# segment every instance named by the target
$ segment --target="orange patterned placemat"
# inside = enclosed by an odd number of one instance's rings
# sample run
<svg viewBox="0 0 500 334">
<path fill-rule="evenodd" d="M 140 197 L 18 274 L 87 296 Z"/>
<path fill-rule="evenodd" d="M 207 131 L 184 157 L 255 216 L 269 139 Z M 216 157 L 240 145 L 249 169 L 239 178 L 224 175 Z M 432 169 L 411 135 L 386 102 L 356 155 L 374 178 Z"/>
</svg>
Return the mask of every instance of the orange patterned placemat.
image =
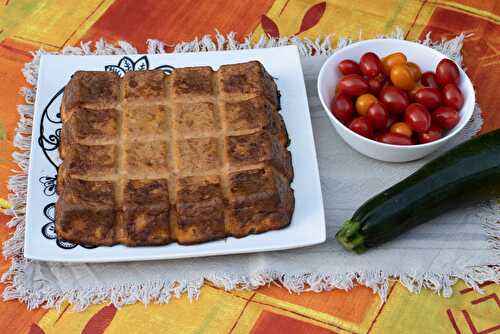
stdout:
<svg viewBox="0 0 500 334">
<path fill-rule="evenodd" d="M 0 122 L 0 183 L 5 184 L 15 165 L 10 156 L 13 150 L 12 142 L 17 121 L 16 105 L 23 101 L 17 93 L 24 82 L 21 72 L 23 64 L 30 60 L 29 52 L 41 46 L 50 50 L 59 50 L 64 46 L 103 36 L 110 40 L 126 39 L 143 46 L 147 36 L 153 36 L 173 44 L 220 29 L 224 33 L 235 30 L 240 37 L 254 31 L 259 34 L 266 26 L 266 18 L 273 22 L 282 36 L 298 33 L 307 12 L 309 29 L 299 33 L 300 37 L 311 37 L 336 31 L 341 35 L 357 37 L 362 30 L 364 37 L 387 33 L 396 25 L 402 27 L 408 39 L 423 38 L 430 30 L 434 39 L 446 38 L 463 32 L 475 34 L 465 41 L 463 52 L 468 73 L 475 85 L 485 121 L 483 132 L 500 127 L 499 98 L 495 87 L 500 71 L 499 47 L 500 43 L 500 3 L 494 0 L 480 1 L 467 0 L 445 1 L 378 1 L 366 0 L 347 2 L 340 0 L 322 2 L 315 0 L 248 0 L 228 3 L 222 0 L 176 1 L 91 0 L 84 3 L 74 0 L 51 0 L 31 1 L 5 0 L 0 2 Z M 380 312 L 374 305 L 378 298 L 361 286 L 348 293 L 340 291 L 319 294 L 309 293 L 294 297 L 281 289 L 260 288 L 249 302 L 250 296 L 235 296 L 210 287 L 204 288 L 197 313 L 188 309 L 189 303 L 182 299 L 167 305 L 145 308 L 140 305 L 130 306 L 116 312 L 112 307 L 96 306 L 82 313 L 63 312 L 39 310 L 27 312 L 24 305 L 14 302 L 0 302 L 0 327 L 3 332 L 77 332 L 96 333 L 128 330 L 134 332 L 241 332 L 270 333 L 269 324 L 274 324 L 275 332 L 312 333 L 342 332 L 342 328 L 353 333 L 428 333 L 494 333 L 500 331 L 499 285 L 491 284 L 484 287 L 485 294 L 481 295 L 457 285 L 453 299 L 443 299 L 427 293 L 412 295 L 397 284 L 392 288 L 387 302 Z M 0 214 L 0 235 L 4 241 L 11 231 L 5 225 L 9 218 Z M 4 185 L 0 190 L 0 197 L 6 198 L 7 190 Z M 6 269 L 8 264 L 4 261 L 1 268 Z M 126 29 L 129 24 L 135 29 Z"/>
</svg>

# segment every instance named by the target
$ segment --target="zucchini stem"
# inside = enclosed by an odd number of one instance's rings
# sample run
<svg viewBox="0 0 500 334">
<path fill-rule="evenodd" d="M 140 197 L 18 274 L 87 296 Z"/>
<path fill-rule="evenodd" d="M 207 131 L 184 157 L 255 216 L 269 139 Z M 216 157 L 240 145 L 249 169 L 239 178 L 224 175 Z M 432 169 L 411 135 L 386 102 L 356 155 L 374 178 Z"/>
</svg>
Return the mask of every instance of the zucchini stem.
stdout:
<svg viewBox="0 0 500 334">
<path fill-rule="evenodd" d="M 337 233 L 336 238 L 341 245 L 347 250 L 357 253 L 362 253 L 366 251 L 366 247 L 364 243 L 364 238 L 361 232 L 361 223 L 356 221 L 347 220 L 341 227 Z"/>
</svg>

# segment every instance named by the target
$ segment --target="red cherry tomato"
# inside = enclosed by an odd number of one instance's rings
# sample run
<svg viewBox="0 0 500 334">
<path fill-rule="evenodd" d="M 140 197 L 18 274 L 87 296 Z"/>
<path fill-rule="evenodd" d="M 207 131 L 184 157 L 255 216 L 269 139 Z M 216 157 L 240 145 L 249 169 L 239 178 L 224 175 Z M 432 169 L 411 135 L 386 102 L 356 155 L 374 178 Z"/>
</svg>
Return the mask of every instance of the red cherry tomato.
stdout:
<svg viewBox="0 0 500 334">
<path fill-rule="evenodd" d="M 462 108 L 464 102 L 464 98 L 461 91 L 460 90 L 456 85 L 452 84 L 448 84 L 446 85 L 445 85 L 442 91 L 443 92 L 444 102 L 445 105 L 454 109 L 459 110 Z"/>
<path fill-rule="evenodd" d="M 442 59 L 438 64 L 436 68 L 436 80 L 441 86 L 445 86 L 447 84 L 458 84 L 460 74 L 457 66 L 452 60 L 448 59 Z"/>
<path fill-rule="evenodd" d="M 382 64 L 379 58 L 376 54 L 372 52 L 368 52 L 363 55 L 360 60 L 359 66 L 362 73 L 367 76 L 367 77 L 372 78 L 376 76 L 381 72 L 382 68 Z"/>
<path fill-rule="evenodd" d="M 388 121 L 387 122 L 385 128 L 387 130 L 389 130 L 392 125 L 397 122 L 399 122 L 399 118 L 395 114 L 389 113 Z"/>
<path fill-rule="evenodd" d="M 459 121 L 459 116 L 458 112 L 454 109 L 446 106 L 442 106 L 435 110 L 432 114 L 432 122 L 441 128 L 446 129 L 452 129 Z"/>
<path fill-rule="evenodd" d="M 368 92 L 369 88 L 368 84 L 360 75 L 356 74 L 352 74 L 344 76 L 340 79 L 337 86 L 339 94 L 346 94 L 350 96 L 359 96 Z"/>
<path fill-rule="evenodd" d="M 429 128 L 431 124 L 431 116 L 427 109 L 424 105 L 417 103 L 411 103 L 407 108 L 404 115 L 404 122 L 410 126 L 413 131 L 420 132 L 426 132 Z"/>
<path fill-rule="evenodd" d="M 442 130 L 438 127 L 434 125 L 430 125 L 432 126 L 425 132 L 419 133 L 418 135 L 418 139 L 419 143 L 423 144 L 435 141 L 439 139 L 443 136 Z"/>
<path fill-rule="evenodd" d="M 347 124 L 353 119 L 354 107 L 353 103 L 350 97 L 346 95 L 342 94 L 337 96 L 332 100 L 331 105 L 331 111 L 334 116 L 340 121 L 345 124 Z"/>
<path fill-rule="evenodd" d="M 380 74 L 375 77 L 368 80 L 368 84 L 370 88 L 370 93 L 377 96 L 380 92 L 385 81 L 385 78 L 383 74 Z"/>
<path fill-rule="evenodd" d="M 373 104 L 368 108 L 367 116 L 375 129 L 382 130 L 386 128 L 389 119 L 389 115 L 388 111 L 386 107 L 383 103 L 377 102 Z"/>
<path fill-rule="evenodd" d="M 415 94 L 415 101 L 423 105 L 427 108 L 431 110 L 432 110 L 438 107 L 442 104 L 442 95 L 439 89 L 431 87 L 426 87 L 419 89 Z"/>
<path fill-rule="evenodd" d="M 368 84 L 370 89 L 370 93 L 374 95 L 378 95 L 382 87 L 382 82 L 374 78 L 372 78 L 368 80 Z"/>
<path fill-rule="evenodd" d="M 338 65 L 338 69 L 342 75 L 355 74 L 360 74 L 361 72 L 358 63 L 352 60 L 348 59 L 341 61 Z"/>
<path fill-rule="evenodd" d="M 361 116 L 356 118 L 349 124 L 349 128 L 353 131 L 364 137 L 371 138 L 373 135 L 373 127 L 369 119 L 365 116 Z"/>
<path fill-rule="evenodd" d="M 380 94 L 386 87 L 391 86 L 392 86 L 390 81 L 389 79 L 385 79 L 382 83 L 382 85 L 381 90 L 379 94 L 379 98 L 380 98 Z"/>
<path fill-rule="evenodd" d="M 430 71 L 422 73 L 421 82 L 424 86 L 428 87 L 439 88 L 439 85 L 437 81 L 435 73 L 431 71 Z"/>
<path fill-rule="evenodd" d="M 395 145 L 412 145 L 412 141 L 409 137 L 399 134 L 390 132 L 386 132 L 378 137 L 377 140 L 383 143 Z"/>
<path fill-rule="evenodd" d="M 406 109 L 409 104 L 409 100 L 408 96 L 406 92 L 393 86 L 386 86 L 381 92 L 379 98 L 381 102 L 385 103 L 389 111 L 395 113 L 403 113 Z"/>
</svg>

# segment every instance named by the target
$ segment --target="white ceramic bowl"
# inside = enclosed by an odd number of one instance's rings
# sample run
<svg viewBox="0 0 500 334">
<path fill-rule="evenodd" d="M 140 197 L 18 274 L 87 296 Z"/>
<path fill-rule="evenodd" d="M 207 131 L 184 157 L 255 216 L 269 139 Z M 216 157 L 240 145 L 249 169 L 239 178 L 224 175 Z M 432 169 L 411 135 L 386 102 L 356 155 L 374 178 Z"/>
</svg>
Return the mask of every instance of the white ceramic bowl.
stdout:
<svg viewBox="0 0 500 334">
<path fill-rule="evenodd" d="M 345 59 L 351 59 L 358 62 L 363 54 L 370 51 L 375 53 L 381 58 L 395 52 L 403 52 L 409 60 L 418 64 L 423 72 L 428 71 L 434 71 L 440 60 L 447 57 L 440 52 L 420 44 L 403 40 L 389 39 L 374 39 L 355 43 L 336 52 L 326 60 L 320 71 L 317 84 L 319 96 L 325 112 L 338 133 L 346 143 L 362 154 L 380 160 L 392 162 L 402 162 L 414 160 L 424 157 L 439 148 L 463 129 L 472 116 L 475 103 L 475 93 L 471 82 L 463 70 L 459 68 L 460 74 L 459 87 L 464 97 L 464 104 L 460 111 L 460 122 L 442 138 L 430 143 L 407 146 L 390 145 L 371 140 L 355 133 L 334 117 L 330 110 L 330 103 L 333 97 L 336 85 L 341 76 L 337 68 L 338 63 Z"/>
</svg>

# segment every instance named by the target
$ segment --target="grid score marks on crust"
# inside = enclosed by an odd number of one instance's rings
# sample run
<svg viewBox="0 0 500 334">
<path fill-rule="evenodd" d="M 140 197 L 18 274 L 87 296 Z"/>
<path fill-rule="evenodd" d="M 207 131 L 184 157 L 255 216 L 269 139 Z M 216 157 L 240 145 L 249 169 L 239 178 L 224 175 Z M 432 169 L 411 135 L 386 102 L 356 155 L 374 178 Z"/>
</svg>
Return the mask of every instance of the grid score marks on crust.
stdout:
<svg viewBox="0 0 500 334">
<path fill-rule="evenodd" d="M 61 174 L 58 178 L 64 186 L 58 187 L 61 196 L 56 206 L 56 230 L 62 239 L 101 245 L 120 243 L 131 245 L 165 244 L 174 241 L 185 244 L 197 243 L 232 235 L 240 237 L 249 234 L 283 227 L 289 224 L 293 210 L 293 195 L 290 184 L 293 173 L 289 153 L 286 148 L 288 141 L 283 121 L 277 110 L 277 92 L 275 84 L 259 62 L 252 62 L 244 64 L 224 65 L 216 72 L 209 67 L 177 68 L 169 78 L 161 71 L 128 72 L 123 79 L 113 78 L 106 72 L 77 72 L 69 85 L 63 101 L 63 132 L 66 136 L 65 157 Z M 103 182 L 99 189 L 113 183 L 115 191 L 102 191 L 101 201 L 109 204 L 100 209 L 92 201 L 92 197 L 77 193 L 74 179 L 80 182 Z M 91 152 L 105 142 L 110 160 L 92 158 L 75 173 L 71 166 L 85 163 L 79 160 L 79 152 L 71 147 L 85 141 Z M 241 174 L 257 175 L 263 186 L 239 195 L 246 177 L 235 177 Z M 90 130 L 81 129 L 81 118 L 96 119 L 99 115 L 109 122 L 100 127 L 90 125 Z M 81 80 L 90 78 L 106 91 L 90 91 Z M 115 220 L 111 227 L 109 221 L 100 229 L 99 224 L 105 214 L 111 212 L 109 218 Z M 80 213 L 69 205 L 69 198 L 83 205 Z M 116 87 L 107 88 L 95 77 L 100 77 L 104 83 L 117 85 L 119 93 L 115 95 Z M 82 229 L 91 217 L 100 220 Z M 111 114 L 105 110 L 119 112 L 118 120 Z M 89 110 L 88 114 L 81 113 L 82 106 Z"/>
</svg>

